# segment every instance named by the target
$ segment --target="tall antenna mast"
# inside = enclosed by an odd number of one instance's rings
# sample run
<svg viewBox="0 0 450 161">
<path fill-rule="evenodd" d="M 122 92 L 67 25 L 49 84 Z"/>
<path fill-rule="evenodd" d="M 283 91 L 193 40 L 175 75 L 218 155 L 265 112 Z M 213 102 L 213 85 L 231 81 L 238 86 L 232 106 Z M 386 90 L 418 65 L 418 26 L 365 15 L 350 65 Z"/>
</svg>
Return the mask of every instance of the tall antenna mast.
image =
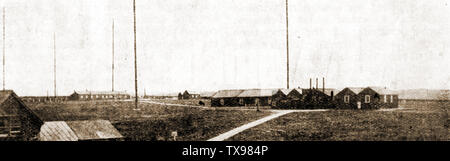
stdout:
<svg viewBox="0 0 450 161">
<path fill-rule="evenodd" d="M 2 68 L 3 72 L 3 90 L 5 90 L 5 9 L 3 6 L 3 59 L 2 57 L 3 65 L 3 70 Z"/>
<path fill-rule="evenodd" d="M 133 8 L 134 24 L 134 59 L 135 77 L 135 109 L 138 109 L 138 91 L 137 70 L 137 54 L 136 35 L 136 3 L 135 5 L 136 0 L 133 0 Z"/>
<path fill-rule="evenodd" d="M 56 35 L 55 31 L 53 36 L 54 40 L 54 45 L 53 43 L 54 51 L 54 93 L 55 99 L 57 95 L 56 76 Z"/>
<path fill-rule="evenodd" d="M 115 33 L 114 26 L 114 20 L 113 18 L 112 27 L 112 90 L 114 93 L 114 49 L 115 47 L 114 44 L 115 46 L 114 42 L 115 44 L 114 39 L 114 31 Z"/>
<path fill-rule="evenodd" d="M 289 25 L 288 18 L 288 0 L 285 0 L 286 10 L 286 40 L 287 62 L 287 89 L 289 89 L 289 74 L 290 76 L 289 71 L 289 27 L 288 23 Z"/>
</svg>

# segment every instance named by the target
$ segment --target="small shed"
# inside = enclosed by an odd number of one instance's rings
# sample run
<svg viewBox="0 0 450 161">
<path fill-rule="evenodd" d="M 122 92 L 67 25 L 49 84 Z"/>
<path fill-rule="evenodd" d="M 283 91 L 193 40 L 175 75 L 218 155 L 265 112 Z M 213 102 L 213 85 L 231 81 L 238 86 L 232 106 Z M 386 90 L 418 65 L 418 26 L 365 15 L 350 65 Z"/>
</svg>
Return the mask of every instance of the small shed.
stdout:
<svg viewBox="0 0 450 161">
<path fill-rule="evenodd" d="M 39 133 L 39 129 L 43 122 L 23 101 L 11 90 L 2 90 L 0 93 L 0 140 L 17 141 L 22 141 L 35 140 L 38 133 Z"/>
</svg>

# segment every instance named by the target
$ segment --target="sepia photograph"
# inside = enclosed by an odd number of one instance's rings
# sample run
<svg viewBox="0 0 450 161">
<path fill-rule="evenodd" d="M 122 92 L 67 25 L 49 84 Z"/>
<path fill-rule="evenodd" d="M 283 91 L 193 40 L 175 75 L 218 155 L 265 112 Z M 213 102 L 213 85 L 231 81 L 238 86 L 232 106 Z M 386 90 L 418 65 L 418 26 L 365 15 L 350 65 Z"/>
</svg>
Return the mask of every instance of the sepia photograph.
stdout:
<svg viewBox="0 0 450 161">
<path fill-rule="evenodd" d="M 119 142 L 220 142 L 293 142 L 316 141 L 324 142 L 433 141 L 449 141 L 450 77 L 450 0 L 154 0 L 1 0 L 1 46 L 0 135 L 0 147 L 5 142 L 63 142 L 96 141 Z M 222 146 L 215 149 L 188 144 L 176 150 L 176 155 L 214 157 L 218 155 L 264 155 L 275 149 L 269 145 Z"/>
</svg>

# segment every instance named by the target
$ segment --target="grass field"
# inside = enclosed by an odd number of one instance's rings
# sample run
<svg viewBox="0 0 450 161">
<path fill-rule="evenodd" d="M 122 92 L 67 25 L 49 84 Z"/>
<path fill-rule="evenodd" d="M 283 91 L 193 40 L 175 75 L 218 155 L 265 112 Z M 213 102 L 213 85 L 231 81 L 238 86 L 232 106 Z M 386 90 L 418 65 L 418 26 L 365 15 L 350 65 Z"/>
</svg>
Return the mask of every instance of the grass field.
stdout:
<svg viewBox="0 0 450 161">
<path fill-rule="evenodd" d="M 133 110 L 133 102 L 112 102 L 108 101 L 98 102 L 71 102 L 48 104 L 30 104 L 29 106 L 45 121 L 65 121 L 74 120 L 103 119 L 110 120 L 120 133 L 125 136 L 127 140 L 136 141 L 144 141 L 171 140 L 171 131 L 177 131 L 178 135 L 177 140 L 186 141 L 195 141 L 206 140 L 222 133 L 249 122 L 270 114 L 269 112 L 257 112 L 253 110 L 237 110 L 207 109 L 191 107 L 179 107 L 159 105 L 144 103 L 139 104 L 140 111 Z"/>
<path fill-rule="evenodd" d="M 199 106 L 199 101 L 201 101 L 205 103 L 205 106 L 210 106 L 211 104 L 209 99 L 193 99 L 181 100 L 165 99 L 147 99 L 149 100 L 157 102 L 173 104 L 191 105 L 198 106 Z"/>
<path fill-rule="evenodd" d="M 361 141 L 394 141 L 417 140 L 428 140 L 432 141 L 443 140 L 450 141 L 449 131 L 448 127 L 450 122 L 448 117 L 450 105 L 450 102 L 420 101 L 407 102 L 400 105 L 403 109 L 395 111 L 369 111 L 347 110 L 334 110 L 326 112 L 300 113 L 292 113 L 245 131 L 229 139 L 229 140 L 250 141 L 258 141 L 265 140 L 276 141 L 280 140 L 299 141 L 313 141 L 317 140 L 326 141 L 352 141 L 356 140 Z"/>
</svg>

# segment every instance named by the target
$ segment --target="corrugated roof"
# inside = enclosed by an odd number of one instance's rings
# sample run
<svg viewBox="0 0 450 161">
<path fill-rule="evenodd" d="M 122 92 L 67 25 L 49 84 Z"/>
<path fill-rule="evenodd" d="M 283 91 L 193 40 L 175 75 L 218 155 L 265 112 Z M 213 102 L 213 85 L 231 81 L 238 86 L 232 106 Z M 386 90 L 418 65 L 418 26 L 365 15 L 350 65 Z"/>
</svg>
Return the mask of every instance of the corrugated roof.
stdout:
<svg viewBox="0 0 450 161">
<path fill-rule="evenodd" d="M 245 90 L 220 90 L 211 98 L 227 98 L 236 97 L 244 91 Z"/>
<path fill-rule="evenodd" d="M 41 129 L 39 135 L 39 140 L 42 141 L 78 141 L 78 137 L 76 135 L 68 125 L 66 122 L 62 121 L 54 121 L 52 122 L 45 122 L 41 127 Z"/>
<path fill-rule="evenodd" d="M 243 92 L 238 95 L 238 97 L 269 97 L 273 95 L 275 92 L 276 94 L 276 90 L 270 89 L 247 89 L 249 90 L 244 90 Z"/>
<path fill-rule="evenodd" d="M 204 92 L 200 93 L 200 96 L 203 97 L 211 97 L 217 92 Z"/>
<path fill-rule="evenodd" d="M 75 93 L 83 95 L 115 95 L 119 94 L 124 95 L 128 95 L 128 93 L 124 91 L 75 91 Z"/>
<path fill-rule="evenodd" d="M 80 140 L 87 140 L 106 139 L 117 138 L 121 138 L 123 137 L 117 130 L 109 121 L 105 120 L 88 120 L 86 121 L 68 121 L 67 123 L 69 126 L 75 133 L 79 139 Z"/>
<path fill-rule="evenodd" d="M 95 140 L 108 139 L 121 138 L 123 137 L 117 130 L 109 121 L 105 120 L 88 120 L 84 121 L 59 121 L 45 122 L 41 129 L 39 136 L 40 141 L 68 141 L 89 140 Z"/>
</svg>

